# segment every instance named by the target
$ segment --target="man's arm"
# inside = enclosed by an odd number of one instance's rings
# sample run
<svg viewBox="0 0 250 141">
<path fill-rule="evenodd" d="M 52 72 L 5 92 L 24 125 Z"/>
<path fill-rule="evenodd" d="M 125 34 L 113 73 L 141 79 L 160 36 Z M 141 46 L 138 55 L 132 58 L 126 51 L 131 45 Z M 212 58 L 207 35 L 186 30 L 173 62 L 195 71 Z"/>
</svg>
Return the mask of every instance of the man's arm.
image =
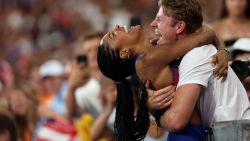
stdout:
<svg viewBox="0 0 250 141">
<path fill-rule="evenodd" d="M 176 42 L 171 44 L 167 44 L 159 45 L 155 47 L 150 49 L 149 53 L 145 56 L 144 61 L 144 66 L 159 65 L 159 66 L 166 65 L 167 65 L 172 61 L 177 58 L 182 56 L 194 48 L 197 47 L 207 44 L 213 44 L 219 49 L 223 49 L 225 48 L 224 41 L 213 31 L 206 27 L 203 27 L 197 32 L 191 34 L 184 38 L 179 40 Z M 229 53 L 224 50 L 220 50 L 217 54 L 213 56 L 213 60 L 212 63 L 216 66 L 214 70 L 215 74 L 218 74 L 218 76 L 226 76 L 227 73 L 225 73 L 227 69 L 228 65 Z"/>
<path fill-rule="evenodd" d="M 177 131 L 182 129 L 189 122 L 195 106 L 200 95 L 202 89 L 208 87 L 210 79 L 213 74 L 213 68 L 211 64 L 211 56 L 217 51 L 208 45 L 197 49 L 190 52 L 183 57 L 182 62 L 179 67 L 179 71 L 180 77 L 177 89 L 171 105 L 168 109 L 162 116 L 160 120 L 161 126 L 169 130 L 173 131 Z M 162 91 L 158 90 L 153 93 L 158 94 Z M 165 92 L 166 94 L 169 92 Z"/>
<path fill-rule="evenodd" d="M 182 56 L 194 48 L 197 47 L 207 44 L 215 42 L 216 34 L 211 30 L 204 29 L 197 32 L 196 32 L 186 36 L 186 37 L 175 42 L 171 44 L 166 44 L 158 45 L 155 47 L 151 48 L 149 52 L 145 57 L 146 61 L 145 62 L 146 64 L 144 65 L 148 65 L 151 66 L 152 64 L 159 63 L 162 65 L 167 65 L 172 61 L 177 58 Z"/>
<path fill-rule="evenodd" d="M 177 89 L 175 97 L 169 109 L 165 111 L 165 113 L 161 116 L 160 121 L 160 123 L 163 128 L 174 132 L 182 130 L 187 124 L 189 121 L 191 117 L 195 106 L 199 97 L 199 96 L 202 86 L 198 84 L 187 84 L 182 86 L 181 86 Z"/>
</svg>

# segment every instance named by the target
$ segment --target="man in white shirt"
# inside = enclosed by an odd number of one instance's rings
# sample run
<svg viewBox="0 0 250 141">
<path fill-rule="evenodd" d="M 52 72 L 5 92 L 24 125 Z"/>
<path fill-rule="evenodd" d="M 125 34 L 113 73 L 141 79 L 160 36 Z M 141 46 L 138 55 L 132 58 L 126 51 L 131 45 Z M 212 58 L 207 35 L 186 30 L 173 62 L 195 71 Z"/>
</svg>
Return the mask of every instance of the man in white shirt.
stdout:
<svg viewBox="0 0 250 141">
<path fill-rule="evenodd" d="M 184 56 L 179 66 L 179 82 L 177 88 L 177 95 L 179 89 L 182 90 L 186 88 L 192 88 L 194 93 L 190 93 L 190 95 L 198 96 L 198 108 L 201 114 L 202 119 L 204 125 L 208 127 L 212 127 L 213 123 L 222 121 L 226 121 L 246 119 L 250 119 L 249 107 L 249 103 L 246 92 L 243 86 L 240 82 L 238 78 L 231 68 L 229 67 L 228 71 L 228 75 L 226 80 L 222 82 L 221 79 L 216 78 L 213 74 L 213 67 L 211 63 L 211 58 L 217 51 L 215 47 L 209 47 L 213 45 L 206 45 L 192 50 Z"/>
<path fill-rule="evenodd" d="M 180 131 L 189 123 L 192 114 L 196 106 L 197 106 L 202 118 L 203 126 L 211 127 L 216 122 L 233 120 L 250 119 L 249 105 L 246 93 L 241 83 L 230 67 L 228 70 L 228 75 L 225 81 L 220 80 L 213 75 L 213 70 L 214 68 L 211 63 L 212 56 L 217 52 L 216 48 L 211 45 L 204 45 L 206 46 L 199 47 L 192 50 L 183 57 L 179 67 L 179 82 L 171 105 L 160 118 L 160 123 L 162 127 L 171 131 Z M 155 33 L 160 36 L 157 44 L 172 43 L 184 37 L 188 34 L 194 32 L 194 27 L 198 28 L 202 22 L 201 10 L 197 1 L 195 0 L 160 0 L 159 2 L 160 8 L 156 17 L 150 25 L 155 29 Z M 154 92 L 154 98 L 150 97 L 148 102 L 150 106 L 148 107 L 157 107 L 151 104 L 157 101 L 164 101 L 158 99 L 160 98 L 165 99 L 171 93 L 174 87 L 170 86 Z M 192 12 L 198 15 L 190 14 Z M 193 10 L 198 10 L 195 12 L 191 11 Z M 160 106 L 161 108 L 163 107 L 158 105 L 158 110 Z M 164 106 L 164 103 L 159 104 Z"/>
</svg>

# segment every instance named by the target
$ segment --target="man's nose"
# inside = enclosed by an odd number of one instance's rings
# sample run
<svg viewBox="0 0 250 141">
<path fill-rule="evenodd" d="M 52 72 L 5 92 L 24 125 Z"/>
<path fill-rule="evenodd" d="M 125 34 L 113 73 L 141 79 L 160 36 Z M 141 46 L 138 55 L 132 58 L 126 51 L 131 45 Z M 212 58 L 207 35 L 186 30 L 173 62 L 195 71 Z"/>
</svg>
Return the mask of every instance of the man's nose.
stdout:
<svg viewBox="0 0 250 141">
<path fill-rule="evenodd" d="M 155 18 L 151 23 L 151 25 L 150 23 L 151 27 L 156 28 L 157 26 Z"/>
</svg>

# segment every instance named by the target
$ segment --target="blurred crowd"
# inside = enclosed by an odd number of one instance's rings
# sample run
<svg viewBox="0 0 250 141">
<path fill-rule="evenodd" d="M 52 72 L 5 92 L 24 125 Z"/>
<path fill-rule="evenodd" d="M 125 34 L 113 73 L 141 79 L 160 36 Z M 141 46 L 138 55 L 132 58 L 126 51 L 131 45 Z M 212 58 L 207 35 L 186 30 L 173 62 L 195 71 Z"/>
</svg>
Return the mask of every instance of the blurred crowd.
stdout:
<svg viewBox="0 0 250 141">
<path fill-rule="evenodd" d="M 139 24 L 143 26 L 147 34 L 153 34 L 150 24 L 154 17 L 158 9 L 156 0 L 120 0 L 0 0 L 0 119 L 0 141 L 86 141 L 114 141 L 114 133 L 113 129 L 116 97 L 115 86 L 112 81 L 102 75 L 97 64 L 97 48 L 104 33 L 111 31 L 116 24 L 128 26 Z M 200 0 L 204 10 L 204 23 L 209 25 L 223 38 L 232 55 L 230 63 L 244 85 L 250 98 L 250 5 L 250 0 L 214 0 L 208 1 L 204 0 Z M 153 121 L 145 141 L 162 141 L 166 140 L 167 133 L 163 130 L 159 129 Z M 130 80 L 134 87 L 135 93 L 140 89 L 136 77 L 131 77 Z"/>
</svg>

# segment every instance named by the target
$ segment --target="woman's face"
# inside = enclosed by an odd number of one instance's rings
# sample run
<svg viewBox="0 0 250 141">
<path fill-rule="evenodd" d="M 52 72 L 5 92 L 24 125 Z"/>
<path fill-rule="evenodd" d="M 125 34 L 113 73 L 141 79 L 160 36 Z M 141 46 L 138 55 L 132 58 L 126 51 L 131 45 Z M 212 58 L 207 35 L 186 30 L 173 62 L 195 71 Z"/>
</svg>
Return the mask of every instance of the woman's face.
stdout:
<svg viewBox="0 0 250 141">
<path fill-rule="evenodd" d="M 131 29 L 127 31 L 124 27 L 116 26 L 112 32 L 108 33 L 104 36 L 102 40 L 105 43 L 103 44 L 107 44 L 114 49 L 122 49 L 130 46 L 139 42 L 141 30 L 141 28 L 140 26 L 136 26 L 129 28 Z"/>
<path fill-rule="evenodd" d="M 23 116 L 27 114 L 28 109 L 28 105 L 29 101 L 27 97 L 25 95 L 21 90 L 15 90 L 11 91 L 11 92 L 9 96 L 9 102 L 11 110 L 16 114 L 19 115 Z"/>
<path fill-rule="evenodd" d="M 247 7 L 247 0 L 225 0 L 226 9 L 227 9 L 229 15 L 236 16 L 244 15 L 245 12 Z"/>
</svg>

